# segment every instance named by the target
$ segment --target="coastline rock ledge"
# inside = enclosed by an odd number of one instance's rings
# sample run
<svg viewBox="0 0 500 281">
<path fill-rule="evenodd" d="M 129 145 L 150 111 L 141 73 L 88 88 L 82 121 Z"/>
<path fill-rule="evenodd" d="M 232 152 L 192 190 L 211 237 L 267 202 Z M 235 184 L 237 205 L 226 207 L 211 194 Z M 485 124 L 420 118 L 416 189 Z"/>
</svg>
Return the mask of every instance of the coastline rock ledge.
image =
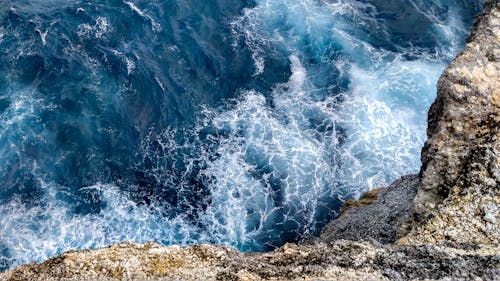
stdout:
<svg viewBox="0 0 500 281">
<path fill-rule="evenodd" d="M 449 66 L 439 80 L 437 97 L 429 112 L 428 121 L 428 139 L 422 151 L 422 167 L 419 175 L 405 176 L 379 193 L 377 201 L 370 205 L 353 203 L 340 217 L 326 226 L 319 238 L 312 239 L 300 245 L 288 244 L 270 253 L 242 253 L 228 247 L 203 244 L 189 247 L 165 246 L 152 243 L 122 243 L 95 250 L 70 251 L 41 263 L 26 264 L 0 274 L 0 280 L 180 280 L 500 280 L 500 0 L 487 0 L 482 14 L 478 15 L 465 48 Z"/>
</svg>

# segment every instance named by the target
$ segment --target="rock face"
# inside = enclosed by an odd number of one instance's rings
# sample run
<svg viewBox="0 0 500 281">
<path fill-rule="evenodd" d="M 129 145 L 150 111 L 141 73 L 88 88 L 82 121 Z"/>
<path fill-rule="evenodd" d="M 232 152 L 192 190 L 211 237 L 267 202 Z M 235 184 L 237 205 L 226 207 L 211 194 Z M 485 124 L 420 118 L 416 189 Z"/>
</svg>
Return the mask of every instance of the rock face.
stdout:
<svg viewBox="0 0 500 281">
<path fill-rule="evenodd" d="M 500 3 L 496 0 L 486 2 L 481 21 L 476 21 L 466 47 L 451 64 L 443 74 L 438 83 L 438 95 L 429 112 L 428 119 L 428 139 L 422 152 L 421 184 L 414 202 L 415 212 L 415 219 L 419 224 L 403 242 L 419 243 L 448 241 L 461 242 L 500 242 L 500 62 Z"/>
<path fill-rule="evenodd" d="M 417 175 L 409 175 L 401 178 L 393 183 L 381 192 L 378 201 L 371 205 L 348 209 L 338 218 L 326 226 L 323 230 L 320 239 L 324 241 L 333 241 L 338 239 L 361 240 L 371 239 L 384 244 L 393 243 L 400 237 L 400 229 L 405 222 L 409 220 L 412 210 L 412 203 L 417 191 L 419 180 Z"/>
<path fill-rule="evenodd" d="M 437 98 L 429 113 L 428 140 L 422 152 L 423 167 L 419 176 L 407 176 L 394 183 L 381 193 L 378 201 L 371 205 L 347 209 L 341 217 L 326 227 L 320 238 L 301 245 L 287 244 L 271 253 L 242 253 L 223 246 L 201 245 L 182 248 L 175 246 L 167 247 L 151 243 L 142 244 L 124 243 L 101 249 L 69 252 L 41 263 L 26 264 L 0 274 L 0 280 L 246 280 L 500 280 L 500 48 L 500 5 L 498 0 L 489 0 L 485 5 L 484 13 L 478 17 L 466 48 L 451 64 L 439 81 Z M 400 239 L 402 231 L 409 233 Z M 387 244 L 399 239 L 396 244 Z"/>
</svg>

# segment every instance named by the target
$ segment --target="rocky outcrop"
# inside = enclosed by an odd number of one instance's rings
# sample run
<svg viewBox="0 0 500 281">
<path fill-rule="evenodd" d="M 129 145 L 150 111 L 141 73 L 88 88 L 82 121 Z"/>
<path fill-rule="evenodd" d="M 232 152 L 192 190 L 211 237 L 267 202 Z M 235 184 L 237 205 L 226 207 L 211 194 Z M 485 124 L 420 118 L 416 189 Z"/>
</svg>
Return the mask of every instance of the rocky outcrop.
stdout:
<svg viewBox="0 0 500 281">
<path fill-rule="evenodd" d="M 500 59 L 500 3 L 496 0 L 486 2 L 481 21 L 476 21 L 466 47 L 450 65 L 443 74 L 438 83 L 438 95 L 429 112 L 428 121 L 428 139 L 422 152 L 421 184 L 414 202 L 415 212 L 415 220 L 419 225 L 400 243 L 433 243 L 445 241 L 486 243 L 491 242 L 500 243 Z"/>
<path fill-rule="evenodd" d="M 201 245 L 182 248 L 175 246 L 167 247 L 151 243 L 142 244 L 124 243 L 101 249 L 69 252 L 43 262 L 24 265 L 0 274 L 0 280 L 236 280 L 500 280 L 500 186 L 500 6 L 498 0 L 489 0 L 474 27 L 466 48 L 451 64 L 439 81 L 437 98 L 429 113 L 428 140 L 422 152 L 422 168 L 420 177 L 407 176 L 388 187 L 374 204 L 347 209 L 341 217 L 325 228 L 320 238 L 301 245 L 287 244 L 272 253 L 242 253 L 224 246 Z M 401 230 L 409 233 L 403 238 Z M 390 243 L 400 238 L 395 244 Z"/>
<path fill-rule="evenodd" d="M 40 264 L 30 264 L 21 266 L 0 276 L 1 280 L 19 281 L 32 280 L 217 280 L 377 280 L 413 280 L 432 279 L 473 280 L 477 278 L 484 280 L 493 280 L 500 275 L 499 245 L 483 247 L 479 246 L 465 247 L 428 245 L 424 246 L 385 246 L 364 242 L 340 240 L 331 243 L 314 243 L 310 245 L 301 245 L 287 244 L 274 252 L 255 254 L 244 254 L 223 246 L 203 245 L 181 248 L 176 246 L 168 247 L 150 243 L 142 244 L 125 243 L 98 250 L 69 252 Z"/>
<path fill-rule="evenodd" d="M 419 180 L 417 175 L 409 175 L 401 178 L 393 183 L 381 192 L 378 201 L 370 205 L 347 209 L 341 216 L 326 226 L 323 230 L 320 239 L 324 241 L 333 241 L 339 239 L 347 239 L 356 241 L 361 240 L 373 240 L 383 244 L 394 243 L 396 239 L 401 237 L 400 229 L 404 223 L 408 221 L 412 212 L 412 203 L 417 191 Z"/>
</svg>

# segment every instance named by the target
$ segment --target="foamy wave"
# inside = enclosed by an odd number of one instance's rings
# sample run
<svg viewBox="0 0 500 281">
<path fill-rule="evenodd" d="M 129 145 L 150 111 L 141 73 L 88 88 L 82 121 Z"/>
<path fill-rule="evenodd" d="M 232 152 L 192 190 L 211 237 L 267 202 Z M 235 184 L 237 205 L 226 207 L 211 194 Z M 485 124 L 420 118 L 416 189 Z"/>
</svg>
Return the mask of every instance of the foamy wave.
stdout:
<svg viewBox="0 0 500 281">
<path fill-rule="evenodd" d="M 107 19 L 107 18 L 99 16 L 95 19 L 95 23 L 92 25 L 87 23 L 79 25 L 77 34 L 81 37 L 93 37 L 97 39 L 99 39 L 102 37 L 111 30 L 111 27 Z"/>
<path fill-rule="evenodd" d="M 69 97 L 68 104 L 62 94 L 58 104 L 43 104 L 52 97 L 39 101 L 37 73 L 26 72 L 30 85 L 9 85 L 8 104 L 1 114 L 0 135 L 2 160 L 9 163 L 0 172 L 10 179 L 26 175 L 35 181 L 27 188 L 12 181 L 0 198 L 0 264 L 0 269 L 25 262 L 40 261 L 70 249 L 94 248 L 122 241 L 174 243 L 184 245 L 203 242 L 233 245 L 242 250 L 267 250 L 289 241 L 296 241 L 315 234 L 334 217 L 345 199 L 356 197 L 368 189 L 385 185 L 403 174 L 418 172 L 420 149 L 425 139 L 426 112 L 435 94 L 435 84 L 440 72 L 462 44 L 465 29 L 458 16 L 457 8 L 443 0 L 401 2 L 411 24 L 425 20 L 424 37 L 416 33 L 397 42 L 394 34 L 405 34 L 390 24 L 394 17 L 380 17 L 381 12 L 393 13 L 397 5 L 383 6 L 384 2 L 293 0 L 257 0 L 252 8 L 244 8 L 238 16 L 228 19 L 235 51 L 240 43 L 254 63 L 253 79 L 241 87 L 236 98 L 214 107 L 203 105 L 192 127 L 175 127 L 165 115 L 162 121 L 153 120 L 154 126 L 144 138 L 131 140 L 124 148 L 139 146 L 133 157 L 100 158 L 93 153 L 95 138 L 116 138 L 104 145 L 118 145 L 126 137 L 115 131 L 134 126 L 136 120 L 113 118 L 112 114 L 132 116 L 137 112 L 147 116 L 150 110 L 159 115 L 163 108 L 136 109 L 149 102 L 133 96 L 127 100 L 121 95 L 147 89 L 150 84 L 158 90 L 153 96 L 162 102 L 176 104 L 179 98 L 194 99 L 190 91 L 204 91 L 206 86 L 186 83 L 179 74 L 163 77 L 161 67 L 167 67 L 166 60 L 151 69 L 144 67 L 145 56 L 138 57 L 134 43 L 121 48 L 102 45 L 97 55 L 86 52 L 82 39 L 122 38 L 112 33 L 124 27 L 107 15 L 91 17 L 92 3 L 79 10 L 81 20 L 75 31 L 79 38 L 64 44 L 61 50 L 67 59 L 79 56 L 74 64 L 84 64 L 83 72 L 90 72 L 85 87 L 74 87 L 82 96 L 95 95 L 96 102 L 88 113 L 77 95 Z M 69 172 L 72 158 L 65 158 L 80 147 L 76 141 L 67 143 L 65 137 L 76 139 L 87 126 L 100 134 L 89 137 L 87 156 L 96 158 L 89 165 L 106 161 L 131 161 L 130 166 L 108 173 L 138 173 L 137 177 L 102 176 L 104 183 L 79 179 L 83 174 Z M 124 1 L 117 4 L 122 10 L 151 26 L 155 40 L 164 35 L 160 23 L 168 25 L 158 17 L 166 10 L 151 8 L 161 4 L 141 5 L 136 1 Z M 202 53 L 189 56 L 189 62 L 180 57 L 179 65 L 167 71 L 200 75 L 194 65 L 211 61 Z M 56 167 L 70 174 L 61 181 L 71 182 L 76 178 L 88 186 L 81 188 L 57 185 L 57 175 L 51 174 Z M 46 43 L 47 25 L 37 25 L 37 39 L 49 48 L 53 39 Z M 176 54 L 190 51 L 180 42 L 169 42 L 165 48 Z M 43 123 L 41 113 L 58 111 L 61 119 Z M 54 155 L 46 151 L 53 148 L 57 137 L 68 147 Z M 197 33 L 185 33 L 173 28 L 177 37 L 197 41 Z M 225 67 L 214 63 L 212 76 L 218 80 Z M 34 56 L 26 58 L 36 63 L 41 71 L 48 66 Z M 123 75 L 123 80 L 106 85 L 108 76 Z M 272 73 L 276 60 L 285 61 L 279 73 Z M 51 9 L 45 2 L 36 0 L 36 9 Z M 33 194 L 17 194 L 15 188 L 24 188 Z M 32 148 L 31 144 L 44 141 L 50 145 Z M 50 32 L 56 34 L 66 27 L 56 25 Z M 5 30 L 0 26 L 0 44 L 5 40 Z M 72 113 L 72 118 L 66 118 L 61 106 Z M 186 97 L 174 95 L 177 90 L 187 92 Z M 121 107 L 123 101 L 135 103 L 129 107 Z M 432 40 L 431 48 L 426 48 L 426 40 Z M 175 20 L 176 25 L 188 20 Z M 43 118 L 56 118 L 46 113 Z M 178 110 L 174 105 L 166 109 Z"/>
<path fill-rule="evenodd" d="M 71 195 L 70 191 L 65 192 L 66 188 L 50 183 L 42 183 L 45 192 L 38 207 L 15 199 L 0 207 L 0 223 L 2 227 L 0 234 L 0 251 L 7 249 L 0 262 L 7 266 L 46 259 L 65 251 L 72 249 L 84 249 L 102 247 L 121 241 L 134 241 L 138 242 L 155 241 L 184 245 L 201 241 L 211 241 L 201 230 L 187 223 L 183 217 L 167 218 L 163 217 L 157 210 L 136 203 L 128 198 L 118 187 L 108 184 L 98 184 L 80 189 L 80 192 L 86 192 L 96 200 L 102 201 L 105 207 L 97 213 L 80 215 L 75 214 L 74 205 L 63 198 Z M 193 232 L 197 234 L 196 241 L 193 237 Z"/>
<path fill-rule="evenodd" d="M 439 48 L 428 51 L 417 46 L 400 49 L 396 52 L 375 46 L 353 27 L 353 20 L 362 28 L 377 28 L 383 40 L 391 40 L 389 27 L 382 21 L 377 21 L 378 7 L 374 4 L 346 1 L 335 3 L 312 1 L 276 1 L 260 0 L 255 8 L 245 10 L 242 16 L 233 23 L 234 34 L 243 38 L 256 54 L 275 49 L 284 49 L 300 57 L 306 51 L 321 61 L 330 64 L 333 76 L 337 73 L 337 79 L 347 79 L 350 83 L 343 93 L 331 95 L 327 89 L 315 88 L 309 83 L 300 98 L 305 99 L 311 104 L 319 95 L 323 109 L 333 105 L 335 110 L 323 110 L 325 120 L 344 131 L 345 137 L 339 148 L 334 147 L 338 142 L 332 143 L 331 150 L 339 150 L 340 172 L 344 175 L 336 182 L 344 182 L 355 195 L 364 190 L 387 184 L 402 174 L 417 172 L 419 165 L 419 151 L 425 139 L 425 128 L 426 112 L 435 94 L 437 79 L 445 64 L 457 51 L 442 43 L 451 41 L 454 46 L 464 32 L 462 23 L 456 21 L 457 10 L 451 7 L 446 14 L 436 12 L 444 6 L 438 1 L 431 6 L 420 1 L 411 2 L 417 14 L 421 13 L 444 38 L 437 39 Z M 328 58 L 332 48 L 338 50 L 334 60 Z M 293 69 L 295 65 L 292 60 L 292 78 L 297 74 Z M 315 73 L 309 73 L 309 78 L 314 77 Z"/>
<path fill-rule="evenodd" d="M 153 31 L 158 32 L 159 32 L 162 30 L 161 26 L 152 16 L 148 15 L 142 10 L 137 7 L 134 3 L 128 1 L 124 1 L 125 5 L 126 4 L 135 12 L 140 16 L 150 21 Z"/>
</svg>

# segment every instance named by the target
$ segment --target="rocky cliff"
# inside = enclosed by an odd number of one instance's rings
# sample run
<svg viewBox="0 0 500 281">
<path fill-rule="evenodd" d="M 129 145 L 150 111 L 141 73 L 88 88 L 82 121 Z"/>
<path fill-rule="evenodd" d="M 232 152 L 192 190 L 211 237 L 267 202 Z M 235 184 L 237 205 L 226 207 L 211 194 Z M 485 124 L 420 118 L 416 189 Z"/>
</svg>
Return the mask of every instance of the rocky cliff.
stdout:
<svg viewBox="0 0 500 281">
<path fill-rule="evenodd" d="M 39 264 L 34 262 L 0 274 L 0 280 L 416 280 L 431 279 L 454 280 L 500 280 L 500 35 L 500 5 L 498 0 L 488 0 L 482 14 L 478 16 L 466 47 L 443 73 L 438 85 L 438 95 L 429 112 L 428 140 L 422 152 L 422 168 L 419 176 L 405 176 L 380 193 L 378 201 L 371 205 L 356 204 L 344 212 L 342 216 L 326 227 L 319 238 L 300 245 L 288 244 L 271 253 L 242 253 L 224 246 L 202 245 L 183 248 L 175 246 L 167 247 L 151 243 L 142 244 L 124 243 L 101 249 L 69 252 Z"/>
<path fill-rule="evenodd" d="M 483 16 L 481 21 L 476 21 L 466 47 L 451 64 L 443 74 L 438 83 L 438 95 L 428 113 L 428 139 L 422 151 L 421 183 L 414 202 L 415 220 L 419 224 L 403 242 L 408 243 L 416 243 L 451 241 L 458 242 L 500 243 L 500 237 L 500 138 L 500 12 L 497 1 L 489 1 L 484 8 L 488 14 Z"/>
</svg>

